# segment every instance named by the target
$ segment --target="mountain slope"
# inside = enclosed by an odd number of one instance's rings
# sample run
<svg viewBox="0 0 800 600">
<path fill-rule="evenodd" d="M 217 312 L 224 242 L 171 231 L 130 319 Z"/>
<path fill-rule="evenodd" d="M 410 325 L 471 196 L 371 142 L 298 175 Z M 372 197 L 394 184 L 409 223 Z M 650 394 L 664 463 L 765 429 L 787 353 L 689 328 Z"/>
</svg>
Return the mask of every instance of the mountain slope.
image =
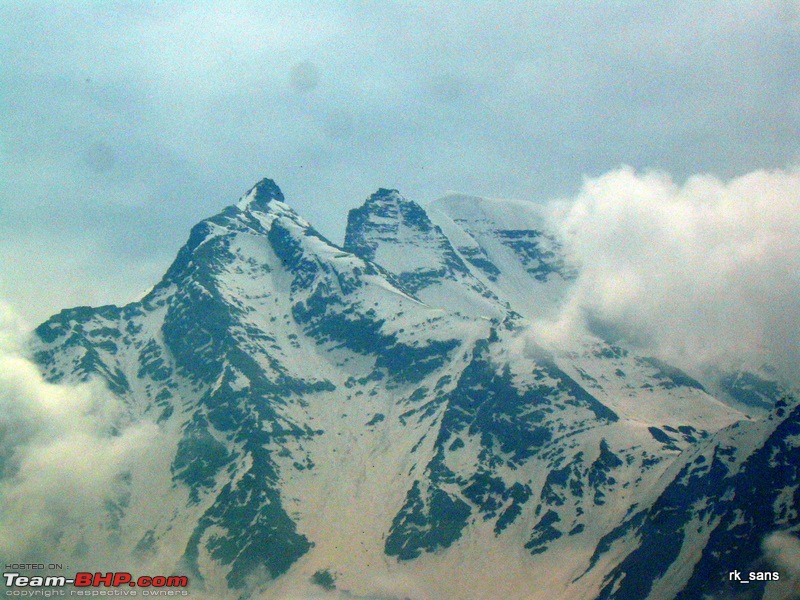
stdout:
<svg viewBox="0 0 800 600">
<path fill-rule="evenodd" d="M 453 242 L 457 252 L 470 267 L 472 272 L 486 284 L 494 294 L 511 305 L 516 312 L 533 319 L 549 316 L 557 309 L 576 273 L 563 254 L 561 244 L 552 233 L 547 231 L 546 220 L 538 207 L 530 202 L 491 199 L 455 194 L 451 194 L 434 202 L 429 209 L 431 218 Z"/>
<path fill-rule="evenodd" d="M 160 442 L 150 458 L 122 475 L 101 522 L 64 522 L 58 551 L 81 562 L 111 556 L 158 570 L 189 573 L 195 589 L 214 597 L 294 597 L 334 587 L 345 597 L 466 598 L 621 598 L 704 589 L 694 574 L 728 567 L 713 562 L 732 525 L 716 527 L 695 508 L 712 496 L 684 483 L 706 477 L 703 465 L 720 448 L 734 448 L 740 470 L 727 469 L 722 482 L 737 494 L 767 469 L 758 449 L 773 444 L 790 458 L 795 447 L 789 407 L 763 421 L 752 420 L 717 400 L 699 383 L 673 367 L 588 335 L 558 346 L 538 338 L 528 319 L 552 310 L 573 275 L 534 213 L 511 219 L 518 204 L 456 197 L 439 204 L 438 223 L 396 191 L 380 190 L 350 215 L 344 249 L 326 240 L 288 206 L 274 181 L 262 180 L 235 205 L 198 224 L 160 283 L 140 301 L 123 307 L 78 308 L 63 311 L 36 329 L 35 356 L 49 381 L 72 382 L 99 377 L 127 408 L 119 423 L 147 421 L 157 424 Z M 697 549 L 661 551 L 664 512 L 674 515 L 670 529 L 686 530 L 704 517 L 707 537 L 691 537 Z M 747 532 L 761 535 L 769 521 L 795 527 L 794 516 L 777 511 L 753 516 Z M 786 461 L 764 483 L 779 506 Z M 740 505 L 720 503 L 719 523 Z M 645 573 L 639 556 L 659 563 Z"/>
</svg>

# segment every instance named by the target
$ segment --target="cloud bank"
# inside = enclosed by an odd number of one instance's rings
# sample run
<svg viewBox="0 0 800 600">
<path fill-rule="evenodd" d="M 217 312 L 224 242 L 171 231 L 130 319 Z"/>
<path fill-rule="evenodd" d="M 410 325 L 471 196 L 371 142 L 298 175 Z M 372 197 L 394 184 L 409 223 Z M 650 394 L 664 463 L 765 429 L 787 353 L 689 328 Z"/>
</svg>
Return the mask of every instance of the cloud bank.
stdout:
<svg viewBox="0 0 800 600">
<path fill-rule="evenodd" d="M 109 511 L 119 497 L 122 479 L 153 445 L 157 432 L 155 425 L 143 422 L 126 425 L 122 406 L 99 382 L 76 385 L 54 385 L 44 381 L 37 367 L 22 354 L 23 326 L 6 306 L 0 304 L 0 508 L 0 556 L 15 563 L 64 562 L 64 556 L 52 556 L 53 547 L 73 548 L 76 555 L 85 555 L 87 561 L 105 561 L 109 556 L 101 556 L 90 535 L 84 538 L 79 534 L 83 526 L 109 521 Z"/>
<path fill-rule="evenodd" d="M 607 337 L 619 337 L 685 368 L 773 364 L 797 382 L 800 352 L 800 169 L 757 171 L 725 181 L 709 175 L 696 175 L 679 184 L 662 171 L 637 172 L 627 166 L 587 180 L 575 198 L 551 206 L 552 223 L 565 239 L 568 253 L 581 266 L 580 274 L 560 319 L 562 330 L 585 325 Z"/>
</svg>

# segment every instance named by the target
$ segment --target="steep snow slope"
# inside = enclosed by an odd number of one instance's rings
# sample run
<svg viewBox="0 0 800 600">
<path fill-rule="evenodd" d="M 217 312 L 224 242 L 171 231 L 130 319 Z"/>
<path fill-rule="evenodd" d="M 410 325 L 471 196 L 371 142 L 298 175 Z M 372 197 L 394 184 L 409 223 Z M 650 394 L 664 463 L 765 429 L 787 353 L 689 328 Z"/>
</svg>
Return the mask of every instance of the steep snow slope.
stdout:
<svg viewBox="0 0 800 600">
<path fill-rule="evenodd" d="M 778 599 L 796 597 L 790 588 L 797 585 L 796 570 L 790 571 L 765 561 L 761 544 L 767 535 L 777 530 L 798 532 L 800 519 L 796 510 L 800 483 L 800 410 L 796 406 L 790 411 L 783 400 L 766 420 L 738 422 L 708 438 L 674 462 L 665 476 L 669 483 L 655 502 L 639 505 L 622 524 L 607 534 L 593 555 L 589 572 L 604 561 L 604 552 L 614 556 L 615 567 L 604 577 L 598 598 L 634 599 L 643 597 L 693 599 L 716 597 L 760 598 L 772 587 Z M 750 580 L 750 572 L 780 572 L 783 582 Z M 729 576 L 732 571 L 744 573 L 746 588 Z"/>
<path fill-rule="evenodd" d="M 515 311 L 529 318 L 540 318 L 552 315 L 563 299 L 570 283 L 575 277 L 575 268 L 566 261 L 559 242 L 546 228 L 546 223 L 539 207 L 529 202 L 509 200 L 496 200 L 456 194 L 452 194 L 434 202 L 429 209 L 430 218 L 447 236 L 473 272 L 499 297 L 510 304 Z"/>
</svg>

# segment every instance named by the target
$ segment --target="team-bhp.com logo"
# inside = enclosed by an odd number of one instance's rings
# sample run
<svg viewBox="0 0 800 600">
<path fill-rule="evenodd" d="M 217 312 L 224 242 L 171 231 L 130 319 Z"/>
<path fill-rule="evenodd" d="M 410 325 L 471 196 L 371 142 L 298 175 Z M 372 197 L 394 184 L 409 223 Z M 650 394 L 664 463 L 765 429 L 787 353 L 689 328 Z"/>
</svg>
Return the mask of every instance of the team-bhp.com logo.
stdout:
<svg viewBox="0 0 800 600">
<path fill-rule="evenodd" d="M 73 578 L 67 578 L 63 576 L 30 576 L 7 572 L 3 575 L 7 588 L 21 588 L 25 587 L 36 588 L 57 588 L 72 585 L 76 587 L 120 587 L 124 586 L 146 588 L 184 588 L 188 586 L 188 578 L 184 576 L 141 576 L 135 579 L 129 572 L 115 572 L 101 573 L 77 572 Z"/>
</svg>

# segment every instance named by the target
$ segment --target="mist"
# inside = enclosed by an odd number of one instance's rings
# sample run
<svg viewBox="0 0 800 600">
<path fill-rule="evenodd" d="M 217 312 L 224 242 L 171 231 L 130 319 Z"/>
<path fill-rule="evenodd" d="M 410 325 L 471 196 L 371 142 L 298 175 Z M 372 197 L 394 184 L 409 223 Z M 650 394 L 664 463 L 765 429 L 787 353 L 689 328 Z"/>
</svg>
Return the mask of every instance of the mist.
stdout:
<svg viewBox="0 0 800 600">
<path fill-rule="evenodd" d="M 158 439 L 158 429 L 154 424 L 144 421 L 134 422 L 129 419 L 120 401 L 110 394 L 102 383 L 93 381 L 77 385 L 59 385 L 46 382 L 35 364 L 26 356 L 24 326 L 6 304 L 0 306 L 0 455 L 0 556 L 17 563 L 64 562 L 64 557 L 53 555 L 53 548 L 72 549 L 74 556 L 82 556 L 90 564 L 107 564 L 113 557 L 107 553 L 107 543 L 98 543 L 102 533 L 113 539 L 113 531 L 88 533 L 85 537 L 77 533 L 107 519 L 125 489 L 124 482 L 133 467 L 143 459 Z"/>
<path fill-rule="evenodd" d="M 577 196 L 550 205 L 551 226 L 563 237 L 569 257 L 581 270 L 554 328 L 563 333 L 585 327 L 608 338 L 621 339 L 643 352 L 651 353 L 683 368 L 696 371 L 712 367 L 724 369 L 757 368 L 766 363 L 778 368 L 783 376 L 797 383 L 800 358 L 800 239 L 800 169 L 759 170 L 726 180 L 710 175 L 694 175 L 679 183 L 662 171 L 639 172 L 629 167 L 622 167 L 595 178 L 587 178 Z"/>
</svg>

